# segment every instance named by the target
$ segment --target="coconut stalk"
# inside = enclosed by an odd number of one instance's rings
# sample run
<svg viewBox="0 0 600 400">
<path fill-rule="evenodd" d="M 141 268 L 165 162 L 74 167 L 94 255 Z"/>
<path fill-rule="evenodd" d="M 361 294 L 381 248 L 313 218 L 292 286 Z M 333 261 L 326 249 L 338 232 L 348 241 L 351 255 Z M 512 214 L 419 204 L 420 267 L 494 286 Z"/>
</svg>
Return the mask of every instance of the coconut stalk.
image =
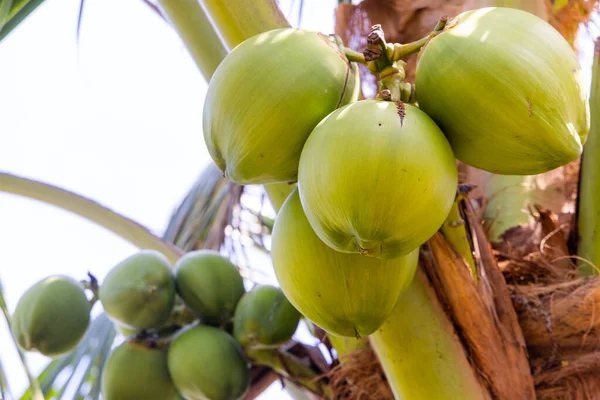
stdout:
<svg viewBox="0 0 600 400">
<path fill-rule="evenodd" d="M 174 28 L 177 32 L 186 46 L 192 58 L 207 81 L 208 81 L 224 57 L 226 56 L 227 52 L 220 39 L 212 27 L 208 18 L 198 2 L 198 0 L 159 0 L 159 4 Z M 192 43 L 202 43 L 202 46 L 189 45 Z"/>
<path fill-rule="evenodd" d="M 275 29 L 291 27 L 283 14 L 280 10 L 275 0 L 242 0 L 232 1 L 210 0 L 201 0 L 204 9 L 211 20 L 215 29 L 223 40 L 229 50 L 233 48 L 243 41 L 251 37 L 260 33 Z"/>
<path fill-rule="evenodd" d="M 402 293 L 391 316 L 378 331 L 371 336 L 370 341 L 382 365 L 395 398 L 417 400 L 424 399 L 450 399 L 477 400 L 487 398 L 486 390 L 478 380 L 452 323 L 446 316 L 433 288 L 422 269 L 418 269 L 413 281 L 406 291 Z"/>
<path fill-rule="evenodd" d="M 600 260 L 600 164 L 600 122 L 599 118 L 600 110 L 600 41 L 596 41 L 592 71 L 592 84 L 590 94 L 591 128 L 584 149 L 582 160 L 578 210 L 578 231 L 579 236 L 578 255 L 586 261 L 580 261 L 581 273 L 585 275 L 599 274 Z"/>
<path fill-rule="evenodd" d="M 264 188 L 274 209 L 274 210 L 278 211 L 294 189 L 296 185 L 295 184 L 279 183 L 270 184 L 264 185 Z"/>
</svg>

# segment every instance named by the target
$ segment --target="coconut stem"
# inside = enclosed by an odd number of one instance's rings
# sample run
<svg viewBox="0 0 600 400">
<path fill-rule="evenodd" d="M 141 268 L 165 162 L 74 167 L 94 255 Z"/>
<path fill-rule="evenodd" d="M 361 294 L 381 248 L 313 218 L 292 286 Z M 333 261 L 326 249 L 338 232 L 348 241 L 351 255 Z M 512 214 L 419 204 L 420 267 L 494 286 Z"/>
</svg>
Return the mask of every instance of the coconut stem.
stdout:
<svg viewBox="0 0 600 400">
<path fill-rule="evenodd" d="M 145 227 L 101 205 L 94 201 L 55 186 L 6 173 L 0 173 L 0 192 L 6 192 L 30 198 L 50 204 L 71 212 L 95 223 L 107 229 L 141 249 L 152 249 L 161 252 L 174 264 L 183 253 L 173 245 L 155 236 Z"/>
<path fill-rule="evenodd" d="M 270 30 L 290 27 L 290 25 L 281 11 L 278 6 L 276 0 L 238 0 L 234 1 L 212 0 L 201 0 L 204 10 L 210 18 L 214 26 L 219 33 L 226 45 L 230 50 L 245 40 L 256 35 Z"/>
<path fill-rule="evenodd" d="M 596 267 L 600 266 L 600 164 L 598 160 L 600 156 L 600 120 L 599 116 L 600 110 L 600 41 L 596 41 L 592 71 L 592 84 L 590 93 L 591 127 L 583 152 L 579 195 L 578 218 L 579 238 L 578 255 L 587 262 L 580 262 L 582 275 L 590 275 L 599 273 Z"/>
<path fill-rule="evenodd" d="M 367 337 L 356 338 L 350 337 L 343 337 L 328 333 L 327 335 L 331 343 L 337 354 L 338 359 L 342 364 L 344 361 L 344 357 L 348 354 L 353 352 L 359 350 L 369 347 L 369 342 Z"/>
<path fill-rule="evenodd" d="M 448 318 L 437 297 L 436 293 L 422 269 L 418 268 L 414 279 L 408 288 L 401 294 L 392 314 L 379 330 L 370 337 L 371 344 L 380 361 L 390 386 L 396 398 L 416 400 L 445 399 L 479 400 L 486 398 L 484 390 L 478 381 L 452 323 Z"/>
<path fill-rule="evenodd" d="M 90 290 L 92 293 L 92 298 L 89 300 L 90 308 L 91 309 L 99 299 L 99 286 L 97 278 L 95 276 L 88 272 L 89 281 L 84 280 L 82 283 L 86 289 Z"/>
<path fill-rule="evenodd" d="M 317 395 L 327 398 L 331 398 L 331 393 L 328 387 L 319 382 L 319 376 L 309 367 L 303 364 L 292 355 L 277 349 L 257 349 L 253 350 L 247 350 L 246 354 L 255 364 L 267 366 L 282 376 L 288 379 L 292 382 L 305 388 Z"/>
<path fill-rule="evenodd" d="M 296 184 L 276 183 L 272 184 L 267 184 L 263 186 L 275 211 L 278 212 L 282 205 L 292 192 L 296 186 Z"/>
<path fill-rule="evenodd" d="M 205 79 L 208 81 L 222 60 L 226 56 L 227 51 L 224 45 L 212 26 L 210 21 L 202 9 L 197 0 L 159 0 L 159 4 L 168 18 L 175 30 L 176 30 Z"/>
<path fill-rule="evenodd" d="M 343 47 L 343 51 L 349 61 L 364 64 L 368 63 L 366 62 L 364 54 L 351 49 L 346 47 Z"/>
<path fill-rule="evenodd" d="M 459 192 L 447 218 L 442 226 L 441 231 L 448 242 L 452 247 L 465 261 L 468 265 L 476 283 L 478 280 L 477 270 L 473 256 L 470 240 L 467 235 L 467 231 L 465 227 L 465 222 L 461 214 L 459 204 L 464 198 L 464 193 L 460 189 Z"/>
<path fill-rule="evenodd" d="M 410 43 L 404 44 L 393 44 L 393 52 L 391 58 L 393 61 L 397 61 L 420 51 L 422 47 L 426 45 L 429 40 L 430 40 L 442 32 L 446 25 L 448 20 L 448 16 L 442 16 L 436 25 L 433 31 L 426 36 L 416 41 Z"/>
</svg>

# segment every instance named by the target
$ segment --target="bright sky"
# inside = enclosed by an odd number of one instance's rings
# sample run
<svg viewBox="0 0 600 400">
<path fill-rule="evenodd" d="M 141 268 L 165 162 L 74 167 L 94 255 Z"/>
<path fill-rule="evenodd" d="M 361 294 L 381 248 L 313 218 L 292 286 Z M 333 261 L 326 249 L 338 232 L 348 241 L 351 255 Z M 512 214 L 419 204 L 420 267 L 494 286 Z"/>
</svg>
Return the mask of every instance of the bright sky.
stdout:
<svg viewBox="0 0 600 400">
<path fill-rule="evenodd" d="M 174 31 L 139 0 L 86 1 L 79 47 L 75 35 L 79 0 L 47 0 L 28 20 L 0 44 L 0 170 L 51 183 L 79 193 L 145 225 L 158 235 L 162 234 L 172 211 L 179 203 L 209 159 L 201 132 L 201 113 L 206 84 Z M 100 280 L 113 265 L 136 251 L 134 247 L 107 231 L 71 214 L 35 201 L 0 193 L 0 276 L 11 312 L 24 291 L 39 279 L 54 273 L 65 273 L 81 279 L 91 270 Z M 27 384 L 4 321 L 0 317 L 0 353 L 14 396 L 20 396 Z M 330 33 L 333 29 L 333 11 L 337 0 L 305 0 L 302 27 Z M 282 9 L 296 25 L 299 0 L 281 0 Z M 49 360 L 39 355 L 28 353 L 27 357 L 34 371 L 40 371 Z M 276 384 L 260 398 L 286 399 Z"/>
</svg>

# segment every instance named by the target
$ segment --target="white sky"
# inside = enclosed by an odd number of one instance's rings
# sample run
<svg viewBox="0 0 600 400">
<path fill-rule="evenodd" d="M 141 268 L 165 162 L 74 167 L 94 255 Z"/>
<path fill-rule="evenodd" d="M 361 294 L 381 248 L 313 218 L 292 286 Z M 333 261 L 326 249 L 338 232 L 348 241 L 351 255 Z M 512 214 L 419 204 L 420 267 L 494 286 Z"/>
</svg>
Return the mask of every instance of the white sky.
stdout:
<svg viewBox="0 0 600 400">
<path fill-rule="evenodd" d="M 206 84 L 174 31 L 138 0 L 86 0 L 79 48 L 75 36 L 79 0 L 48 0 L 0 45 L 0 170 L 51 183 L 91 198 L 145 225 L 158 235 L 162 234 L 172 211 L 176 207 L 208 160 L 201 129 L 201 113 Z M 35 201 L 0 193 L 0 275 L 11 312 L 24 291 L 39 279 L 54 273 L 65 273 L 82 280 L 89 269 L 101 279 L 113 265 L 136 251 L 134 247 L 107 231 L 71 214 Z M 20 396 L 27 384 L 4 322 L 0 317 L 0 353 L 14 396 Z M 333 10 L 337 0 L 305 0 L 302 27 L 330 33 L 333 28 Z M 296 25 L 299 0 L 281 1 L 283 10 Z M 28 359 L 34 371 L 40 371 L 49 360 L 40 355 L 28 354 Z M 286 399 L 276 384 L 260 398 Z"/>
</svg>

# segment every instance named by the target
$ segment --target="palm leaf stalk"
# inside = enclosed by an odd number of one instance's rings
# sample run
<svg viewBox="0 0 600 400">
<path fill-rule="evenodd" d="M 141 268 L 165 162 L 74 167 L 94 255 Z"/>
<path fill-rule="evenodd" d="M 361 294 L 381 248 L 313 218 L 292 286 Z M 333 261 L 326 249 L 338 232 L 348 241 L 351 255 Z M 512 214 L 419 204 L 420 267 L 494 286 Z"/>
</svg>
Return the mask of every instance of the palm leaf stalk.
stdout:
<svg viewBox="0 0 600 400">
<path fill-rule="evenodd" d="M 418 269 L 415 278 L 409 287 L 401 296 L 391 316 L 377 332 L 372 335 L 370 341 L 383 367 L 389 384 L 396 398 L 404 398 L 413 400 L 440 399 L 451 399 L 474 400 L 485 398 L 485 391 L 477 379 L 452 323 L 446 316 L 433 288 L 422 270 Z"/>
<path fill-rule="evenodd" d="M 197 0 L 159 0 L 160 6 L 188 49 L 193 59 L 206 80 L 208 81 L 227 52 Z M 203 43 L 203 46 L 189 46 L 188 43 Z"/>
<path fill-rule="evenodd" d="M 257 34 L 274 29 L 290 27 L 290 25 L 283 14 L 280 10 L 275 0 L 239 0 L 235 2 L 230 2 L 218 0 L 201 0 L 204 9 L 212 22 L 215 29 L 223 39 L 229 51 L 243 41 Z M 195 44 L 201 46 L 202 42 Z"/>
<path fill-rule="evenodd" d="M 44 0 L 4 0 L 0 2 L 0 10 L 4 6 L 10 4 L 10 7 L 5 15 L 0 15 L 0 41 L 2 40 L 10 33 L 34 11 L 38 6 L 42 4 Z"/>
<path fill-rule="evenodd" d="M 12 400 L 12 395 L 5 372 L 4 367 L 1 360 L 0 361 L 0 394 L 1 398 L 9 400 Z"/>
<path fill-rule="evenodd" d="M 598 161 L 600 153 L 600 41 L 596 41 L 592 71 L 592 83 L 590 95 L 591 127 L 584 149 L 582 160 L 580 187 L 579 191 L 578 220 L 579 239 L 578 254 L 582 259 L 580 272 L 585 275 L 598 274 L 598 266 L 600 266 L 600 198 L 600 165 Z"/>
<path fill-rule="evenodd" d="M 69 387 L 76 385 L 74 394 L 74 398 L 87 398 L 98 399 L 100 391 L 100 381 L 101 371 L 114 341 L 116 334 L 113 324 L 105 314 L 100 314 L 93 322 L 77 347 L 69 353 L 50 362 L 40 374 L 37 379 L 44 397 L 41 399 L 51 397 L 60 399 Z M 71 371 L 66 379 L 57 387 L 56 378 L 65 370 Z M 31 399 L 31 387 L 22 395 L 21 400 Z M 87 364 L 78 378 L 77 374 L 87 360 Z M 84 392 L 85 383 L 89 384 L 89 389 Z"/>
<path fill-rule="evenodd" d="M 140 248 L 157 250 L 164 254 L 173 263 L 181 256 L 182 252 L 172 244 L 165 241 L 152 234 L 149 230 L 136 222 L 125 217 L 105 207 L 94 201 L 77 194 L 55 186 L 6 173 L 0 173 L 0 192 L 4 192 L 19 195 L 47 203 L 71 212 L 95 223 L 105 228 Z"/>
</svg>

